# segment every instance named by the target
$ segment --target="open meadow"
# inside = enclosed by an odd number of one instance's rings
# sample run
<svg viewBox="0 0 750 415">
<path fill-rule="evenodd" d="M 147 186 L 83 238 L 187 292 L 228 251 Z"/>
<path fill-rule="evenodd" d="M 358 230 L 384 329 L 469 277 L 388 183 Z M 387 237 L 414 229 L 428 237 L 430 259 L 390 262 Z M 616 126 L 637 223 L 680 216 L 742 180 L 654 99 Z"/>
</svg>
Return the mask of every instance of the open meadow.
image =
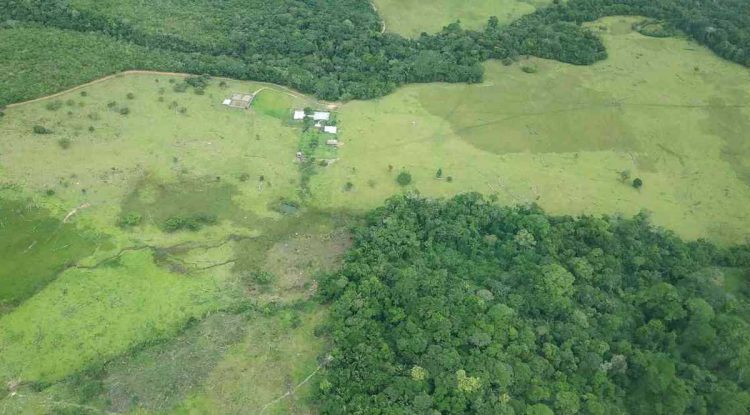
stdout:
<svg viewBox="0 0 750 415">
<path fill-rule="evenodd" d="M 632 215 L 646 209 L 654 222 L 687 239 L 704 238 L 723 245 L 750 239 L 750 72 L 683 38 L 648 38 L 630 29 L 637 18 L 611 17 L 591 24 L 609 49 L 609 59 L 586 67 L 527 57 L 508 65 L 490 61 L 482 84 L 425 84 L 408 86 L 378 100 L 326 103 L 271 84 L 169 74 L 128 73 L 49 98 L 7 108 L 0 120 L 0 383 L 0 413 L 57 413 L 310 414 L 309 397 L 327 353 L 322 338 L 314 335 L 327 310 L 312 300 L 320 274 L 337 268 L 351 240 L 348 230 L 360 214 L 381 205 L 388 197 L 410 191 L 437 198 L 473 191 L 494 196 L 499 204 L 537 204 L 553 215 Z M 327 137 L 291 120 L 293 109 L 332 109 L 340 146 L 326 146 Z M 474 23 L 493 13 L 509 19 L 534 8 L 527 2 L 510 2 L 505 16 L 481 2 L 464 16 L 453 8 L 446 13 Z M 234 93 L 257 93 L 250 109 L 231 109 L 221 102 Z M 389 1 L 376 2 L 392 30 L 434 30 L 407 22 L 402 29 L 388 19 Z M 406 171 L 412 180 L 397 184 L 397 177 Z M 436 23 L 427 14 L 403 13 Z"/>
<path fill-rule="evenodd" d="M 451 0 L 441 0 L 428 2 L 417 0 L 375 0 L 373 3 L 384 20 L 386 31 L 396 33 L 406 37 L 418 37 L 422 32 L 431 33 L 439 32 L 444 26 L 459 20 L 463 27 L 470 29 L 480 29 L 484 27 L 491 16 L 497 17 L 500 23 L 509 23 L 524 15 L 532 12 L 538 7 L 548 5 L 552 1 L 544 0 L 475 0 L 471 1 Z"/>
</svg>

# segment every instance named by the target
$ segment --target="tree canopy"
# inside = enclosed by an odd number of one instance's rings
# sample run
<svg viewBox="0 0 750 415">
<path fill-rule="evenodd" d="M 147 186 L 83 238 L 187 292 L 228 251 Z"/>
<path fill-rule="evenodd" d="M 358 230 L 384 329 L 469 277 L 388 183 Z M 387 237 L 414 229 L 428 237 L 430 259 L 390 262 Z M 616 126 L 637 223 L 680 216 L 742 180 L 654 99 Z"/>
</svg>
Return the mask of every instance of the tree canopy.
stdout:
<svg viewBox="0 0 750 415">
<path fill-rule="evenodd" d="M 109 37 L 154 52 L 147 56 L 139 52 L 129 65 L 132 69 L 174 70 L 272 82 L 290 86 L 323 99 L 365 99 L 385 95 L 406 82 L 480 82 L 483 75 L 482 62 L 490 58 L 511 59 L 519 55 L 533 55 L 575 64 L 590 64 L 607 57 L 604 45 L 592 32 L 581 27 L 580 23 L 611 15 L 641 15 L 666 21 L 672 27 L 679 28 L 723 57 L 750 66 L 750 3 L 744 0 L 693 1 L 685 0 L 571 0 L 539 9 L 509 25 L 499 25 L 497 19 L 490 19 L 483 31 L 464 30 L 458 23 L 450 24 L 437 34 L 422 34 L 418 39 L 407 39 L 391 33 L 381 34 L 379 18 L 367 0 L 228 0 L 220 2 L 201 0 L 176 4 L 172 2 L 99 2 L 87 0 L 2 0 L 0 4 L 0 27 L 25 28 L 41 26 Z M 168 14 L 171 23 L 168 29 L 162 22 Z M 78 40 L 99 41 L 92 36 Z M 55 48 L 54 43 L 47 42 L 45 48 Z M 160 54 L 168 54 L 166 64 Z M 124 53 L 133 53 L 120 45 Z"/>
<path fill-rule="evenodd" d="M 320 383 L 319 401 L 322 414 L 701 414 L 746 414 L 750 405 L 750 334 L 747 284 L 736 293 L 723 288 L 725 273 L 742 272 L 747 275 L 750 265 L 749 246 L 720 248 L 704 241 L 685 242 L 670 232 L 652 227 L 643 213 L 632 218 L 549 216 L 537 207 L 498 207 L 473 193 L 446 200 L 429 200 L 411 196 L 398 197 L 371 213 L 357 233 L 343 270 L 323 280 L 320 293 L 332 303 L 329 323 L 323 329 L 332 339 L 332 361 Z"/>
</svg>

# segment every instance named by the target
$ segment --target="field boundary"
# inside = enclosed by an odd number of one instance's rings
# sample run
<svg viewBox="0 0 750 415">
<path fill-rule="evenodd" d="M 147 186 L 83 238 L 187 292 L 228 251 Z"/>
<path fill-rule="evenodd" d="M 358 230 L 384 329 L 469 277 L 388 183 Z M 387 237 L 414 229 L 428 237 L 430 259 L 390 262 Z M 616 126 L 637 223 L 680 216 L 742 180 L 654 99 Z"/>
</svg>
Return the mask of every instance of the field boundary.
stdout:
<svg viewBox="0 0 750 415">
<path fill-rule="evenodd" d="M 25 101 L 9 104 L 4 107 L 8 109 L 46 100 L 51 99 L 85 88 L 123 76 L 138 75 L 154 75 L 186 77 L 195 75 L 195 74 L 176 72 L 167 72 L 144 70 L 127 70 L 105 76 L 52 94 Z M 217 79 L 235 81 L 242 81 L 265 85 L 265 87 L 258 90 L 258 92 L 268 88 L 278 89 L 294 97 L 308 101 L 313 100 L 335 106 L 339 106 L 341 102 L 333 102 L 318 100 L 313 97 L 308 96 L 290 88 L 276 84 L 262 81 L 242 80 L 225 77 L 212 76 L 211 79 Z"/>
</svg>

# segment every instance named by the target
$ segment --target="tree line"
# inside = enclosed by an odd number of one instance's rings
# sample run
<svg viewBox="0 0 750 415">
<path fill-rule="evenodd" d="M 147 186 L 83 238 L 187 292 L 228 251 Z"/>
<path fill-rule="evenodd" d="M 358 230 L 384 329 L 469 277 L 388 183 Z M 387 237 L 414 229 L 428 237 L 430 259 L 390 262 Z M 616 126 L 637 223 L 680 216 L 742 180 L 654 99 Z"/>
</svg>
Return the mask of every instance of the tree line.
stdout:
<svg viewBox="0 0 750 415">
<path fill-rule="evenodd" d="M 157 21 L 165 16 L 152 16 L 156 12 L 145 5 L 138 6 L 135 18 L 121 16 L 103 6 L 95 6 L 83 1 L 74 6 L 67 0 L 1 0 L 0 12 L 8 25 L 23 22 L 87 33 L 93 32 L 170 55 L 169 69 L 272 82 L 289 86 L 324 99 L 366 99 L 385 95 L 404 83 L 423 82 L 480 82 L 483 75 L 481 63 L 490 58 L 511 59 L 520 55 L 532 55 L 575 64 L 590 64 L 606 57 L 605 48 L 598 37 L 581 27 L 580 23 L 611 15 L 640 15 L 668 21 L 722 56 L 744 65 L 750 65 L 750 7 L 745 0 L 572 0 L 542 8 L 509 25 L 499 25 L 497 18 L 491 18 L 483 31 L 464 30 L 457 22 L 447 26 L 437 34 L 422 34 L 418 39 L 407 39 L 394 34 L 381 34 L 378 16 L 366 0 L 277 0 L 272 2 L 256 0 L 229 0 L 218 4 L 204 0 L 183 4 L 172 18 L 182 22 L 183 29 L 155 29 L 142 21 Z M 139 69 L 166 69 L 161 65 Z"/>
<path fill-rule="evenodd" d="M 358 230 L 342 270 L 321 280 L 320 293 L 331 304 L 329 321 L 318 331 L 330 337 L 332 361 L 318 384 L 318 401 L 321 414 L 602 414 L 747 414 L 750 407 L 750 300 L 747 279 L 750 274 L 750 246 L 720 248 L 702 240 L 687 242 L 667 231 L 651 226 L 645 213 L 632 218 L 549 216 L 537 207 L 499 207 L 474 193 L 447 200 L 431 200 L 407 196 L 396 197 L 370 214 Z M 726 290 L 731 275 L 741 276 L 740 288 Z"/>
</svg>

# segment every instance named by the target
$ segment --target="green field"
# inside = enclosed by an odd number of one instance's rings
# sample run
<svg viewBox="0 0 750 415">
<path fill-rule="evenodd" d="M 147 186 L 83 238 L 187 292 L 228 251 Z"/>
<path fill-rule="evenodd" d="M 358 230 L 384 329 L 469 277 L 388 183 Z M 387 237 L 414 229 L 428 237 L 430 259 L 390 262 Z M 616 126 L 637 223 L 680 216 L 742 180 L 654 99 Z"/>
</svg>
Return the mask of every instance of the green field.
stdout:
<svg viewBox="0 0 750 415">
<path fill-rule="evenodd" d="M 422 32 L 435 33 L 439 31 L 445 26 L 459 20 L 464 28 L 471 29 L 480 29 L 484 27 L 491 16 L 496 16 L 501 23 L 509 23 L 521 16 L 532 12 L 537 8 L 552 3 L 547 0 L 474 0 L 470 1 L 452 0 L 443 0 L 427 2 L 418 0 L 375 0 L 374 4 L 384 21 L 387 31 L 397 33 L 406 37 L 418 37 Z"/>
<path fill-rule="evenodd" d="M 413 190 L 434 198 L 472 191 L 495 195 L 501 204 L 537 203 L 552 214 L 634 214 L 643 209 L 651 212 L 653 222 L 689 239 L 704 238 L 722 244 L 744 242 L 750 235 L 750 145 L 743 134 L 750 129 L 748 69 L 722 60 L 706 49 L 681 38 L 648 38 L 630 30 L 633 18 L 607 18 L 593 25 L 607 44 L 610 59 L 586 68 L 538 59 L 523 59 L 509 66 L 489 61 L 484 84 L 426 84 L 405 87 L 382 99 L 334 104 L 341 146 L 335 150 L 320 144 L 325 137 L 291 121 L 291 110 L 308 106 L 322 110 L 327 104 L 273 85 L 213 78 L 205 89 L 184 86 L 184 76 L 144 73 L 123 75 L 48 99 L 7 108 L 0 122 L 0 249 L 0 380 L 9 390 L 0 389 L 0 413 L 41 413 L 66 410 L 153 413 L 241 413 L 270 404 L 264 413 L 308 413 L 310 383 L 295 387 L 317 368 L 324 341 L 312 334 L 326 312 L 310 302 L 320 272 L 335 269 L 349 243 L 348 227 L 356 215 L 376 207 L 392 195 Z M 220 103 L 233 92 L 259 92 L 251 110 L 230 109 Z M 315 140 L 318 144 L 307 166 L 295 161 L 295 154 Z M 404 188 L 394 181 L 400 171 L 409 171 L 414 181 Z M 636 176 L 645 184 L 637 191 L 629 183 Z M 173 365 L 164 366 L 164 356 L 176 356 Z M 623 183 L 619 174 L 626 169 L 632 178 Z M 264 282 L 262 270 L 275 276 Z"/>
<path fill-rule="evenodd" d="M 718 59 L 708 51 L 685 40 L 648 38 L 630 31 L 630 18 L 608 18 L 600 22 L 608 28 L 600 33 L 611 51 L 609 60 L 585 68 L 532 58 L 507 67 L 497 62 L 488 63 L 486 81 L 478 85 L 432 84 L 406 87 L 383 99 L 365 102 L 353 102 L 342 107 L 339 115 L 344 145 L 339 151 L 341 160 L 312 180 L 318 206 L 374 207 L 391 193 L 400 191 L 393 178 L 402 168 L 410 171 L 415 179 L 412 187 L 429 196 L 445 196 L 466 191 L 496 194 L 502 203 L 537 203 L 552 214 L 633 214 L 643 209 L 651 211 L 654 222 L 689 238 L 705 237 L 723 243 L 744 241 L 750 233 L 750 217 L 746 208 L 750 200 L 750 144 L 741 137 L 748 128 L 750 93 L 747 69 Z M 646 183 L 640 191 L 618 181 L 619 172 L 627 169 Z M 354 195 L 337 191 L 349 180 L 355 185 Z M 538 71 L 532 74 L 523 72 L 520 66 L 534 66 Z M 434 178 L 439 167 L 443 169 L 443 180 Z"/>
</svg>

